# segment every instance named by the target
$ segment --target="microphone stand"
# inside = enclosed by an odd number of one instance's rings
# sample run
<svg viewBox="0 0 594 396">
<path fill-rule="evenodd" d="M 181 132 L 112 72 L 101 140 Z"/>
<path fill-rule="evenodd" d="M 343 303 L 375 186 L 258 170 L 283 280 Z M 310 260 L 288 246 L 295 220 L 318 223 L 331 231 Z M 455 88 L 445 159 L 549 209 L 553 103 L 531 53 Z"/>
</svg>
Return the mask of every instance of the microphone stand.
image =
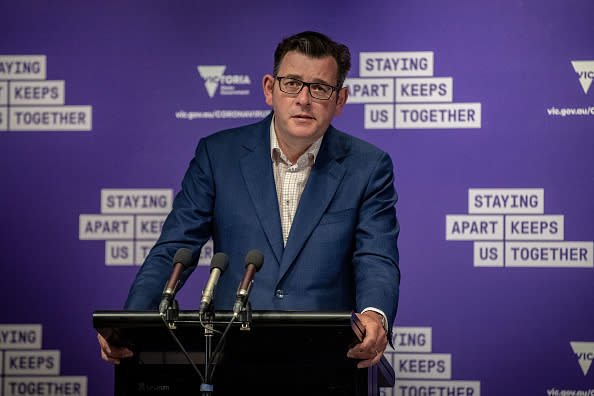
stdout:
<svg viewBox="0 0 594 396">
<path fill-rule="evenodd" d="M 251 329 L 252 311 L 251 304 L 248 300 L 238 315 L 234 315 L 231 319 L 218 342 L 216 347 L 212 353 L 210 351 L 210 347 L 208 344 L 208 337 L 206 347 L 207 353 L 206 368 L 209 364 L 213 366 L 209 373 L 207 368 L 205 369 L 209 376 L 205 375 L 205 382 L 213 383 L 213 378 L 217 365 L 217 361 L 226 337 L 230 328 L 236 320 L 240 320 L 240 330 L 245 331 L 250 331 Z M 212 396 L 213 388 L 212 384 L 204 384 L 204 391 L 201 385 L 202 396 Z M 212 334 L 207 336 L 205 326 L 205 336 L 209 337 L 212 341 Z M 207 357 L 210 353 L 213 357 Z M 211 330 L 215 330 L 212 327 Z"/>
<path fill-rule="evenodd" d="M 205 343 L 205 363 L 204 382 L 200 385 L 201 396 L 210 396 L 213 392 L 212 375 L 209 371 L 209 367 L 212 354 L 212 342 L 214 331 L 214 314 L 213 309 L 211 304 L 210 310 L 203 315 L 204 316 L 199 318 L 204 329 Z"/>
</svg>

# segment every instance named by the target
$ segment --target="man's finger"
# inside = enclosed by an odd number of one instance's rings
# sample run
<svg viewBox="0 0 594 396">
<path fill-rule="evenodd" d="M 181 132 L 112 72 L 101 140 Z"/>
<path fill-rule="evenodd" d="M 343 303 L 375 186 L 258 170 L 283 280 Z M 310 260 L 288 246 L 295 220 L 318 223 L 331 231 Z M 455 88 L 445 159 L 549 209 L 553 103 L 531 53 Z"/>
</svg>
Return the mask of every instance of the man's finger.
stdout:
<svg viewBox="0 0 594 396">
<path fill-rule="evenodd" d="M 357 365 L 357 368 L 365 368 L 370 367 L 378 363 L 383 355 L 383 353 L 382 352 L 378 352 L 373 358 L 360 361 Z"/>
</svg>

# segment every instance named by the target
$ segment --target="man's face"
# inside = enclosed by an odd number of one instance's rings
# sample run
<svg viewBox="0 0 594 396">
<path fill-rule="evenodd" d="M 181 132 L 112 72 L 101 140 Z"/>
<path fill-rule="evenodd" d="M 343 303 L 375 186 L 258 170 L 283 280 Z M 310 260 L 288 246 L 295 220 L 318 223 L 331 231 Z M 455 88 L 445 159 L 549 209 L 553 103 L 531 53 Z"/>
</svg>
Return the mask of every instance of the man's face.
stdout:
<svg viewBox="0 0 594 396">
<path fill-rule="evenodd" d="M 333 117 L 340 114 L 346 102 L 348 93 L 346 88 L 334 92 L 329 100 L 314 99 L 309 93 L 308 87 L 304 86 L 299 94 L 288 94 L 280 91 L 278 82 L 271 74 L 263 77 L 263 86 L 267 104 L 273 107 L 275 115 L 275 129 L 281 148 L 288 147 L 309 146 L 325 133 Z M 337 64 L 334 58 L 330 56 L 320 59 L 312 58 L 295 51 L 291 51 L 286 54 L 282 60 L 278 72 L 278 77 L 292 77 L 305 82 L 316 82 L 336 86 L 337 80 Z"/>
</svg>

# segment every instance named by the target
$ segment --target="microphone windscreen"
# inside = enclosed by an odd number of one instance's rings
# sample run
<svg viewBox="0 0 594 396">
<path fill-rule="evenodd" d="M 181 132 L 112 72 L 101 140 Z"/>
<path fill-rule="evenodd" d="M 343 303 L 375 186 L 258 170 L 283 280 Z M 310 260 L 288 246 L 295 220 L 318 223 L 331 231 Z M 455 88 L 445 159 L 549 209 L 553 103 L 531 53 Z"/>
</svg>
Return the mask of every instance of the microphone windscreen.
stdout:
<svg viewBox="0 0 594 396">
<path fill-rule="evenodd" d="M 260 270 L 263 264 L 264 258 L 263 254 L 257 249 L 255 249 L 248 252 L 245 258 L 245 261 L 246 267 L 250 264 L 251 264 L 255 265 L 256 271 Z"/>
<path fill-rule="evenodd" d="M 212 257 L 210 266 L 210 270 L 211 272 L 214 268 L 218 268 L 222 273 L 227 269 L 229 262 L 228 256 L 225 253 L 219 252 Z"/>
<path fill-rule="evenodd" d="M 192 260 L 192 252 L 190 249 L 186 248 L 181 248 L 179 249 L 178 249 L 174 257 L 173 261 L 174 265 L 178 263 L 180 263 L 186 268 L 190 267 Z"/>
</svg>

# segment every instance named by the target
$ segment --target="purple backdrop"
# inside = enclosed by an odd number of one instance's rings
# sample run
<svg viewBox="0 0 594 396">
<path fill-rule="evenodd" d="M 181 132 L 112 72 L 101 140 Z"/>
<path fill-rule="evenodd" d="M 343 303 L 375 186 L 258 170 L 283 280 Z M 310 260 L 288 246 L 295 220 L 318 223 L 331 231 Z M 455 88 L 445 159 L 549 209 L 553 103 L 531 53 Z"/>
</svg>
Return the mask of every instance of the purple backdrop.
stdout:
<svg viewBox="0 0 594 396">
<path fill-rule="evenodd" d="M 0 147 L 1 207 L 0 336 L 2 395 L 36 395 L 52 386 L 94 396 L 112 393 L 113 368 L 101 360 L 91 320 L 93 310 L 120 309 L 145 249 L 153 242 L 199 138 L 225 128 L 255 121 L 268 111 L 261 90 L 261 77 L 272 70 L 272 52 L 281 38 L 306 29 L 320 30 L 350 47 L 354 61 L 348 82 L 352 101 L 333 125 L 389 151 L 394 161 L 401 233 L 401 303 L 396 321 L 395 350 L 386 352 L 398 375 L 396 388 L 384 390 L 386 395 L 511 395 L 560 395 L 571 390 L 594 396 L 594 271 L 593 267 L 594 213 L 594 87 L 594 6 L 591 1 L 420 1 L 281 4 L 265 1 L 250 5 L 233 0 L 210 4 L 193 1 L 106 1 L 100 7 L 72 1 L 44 3 L 27 0 L 0 4 Z M 209 270 L 202 265 L 178 296 L 182 309 L 195 309 Z M 201 264 L 210 262 L 206 250 Z"/>
</svg>

